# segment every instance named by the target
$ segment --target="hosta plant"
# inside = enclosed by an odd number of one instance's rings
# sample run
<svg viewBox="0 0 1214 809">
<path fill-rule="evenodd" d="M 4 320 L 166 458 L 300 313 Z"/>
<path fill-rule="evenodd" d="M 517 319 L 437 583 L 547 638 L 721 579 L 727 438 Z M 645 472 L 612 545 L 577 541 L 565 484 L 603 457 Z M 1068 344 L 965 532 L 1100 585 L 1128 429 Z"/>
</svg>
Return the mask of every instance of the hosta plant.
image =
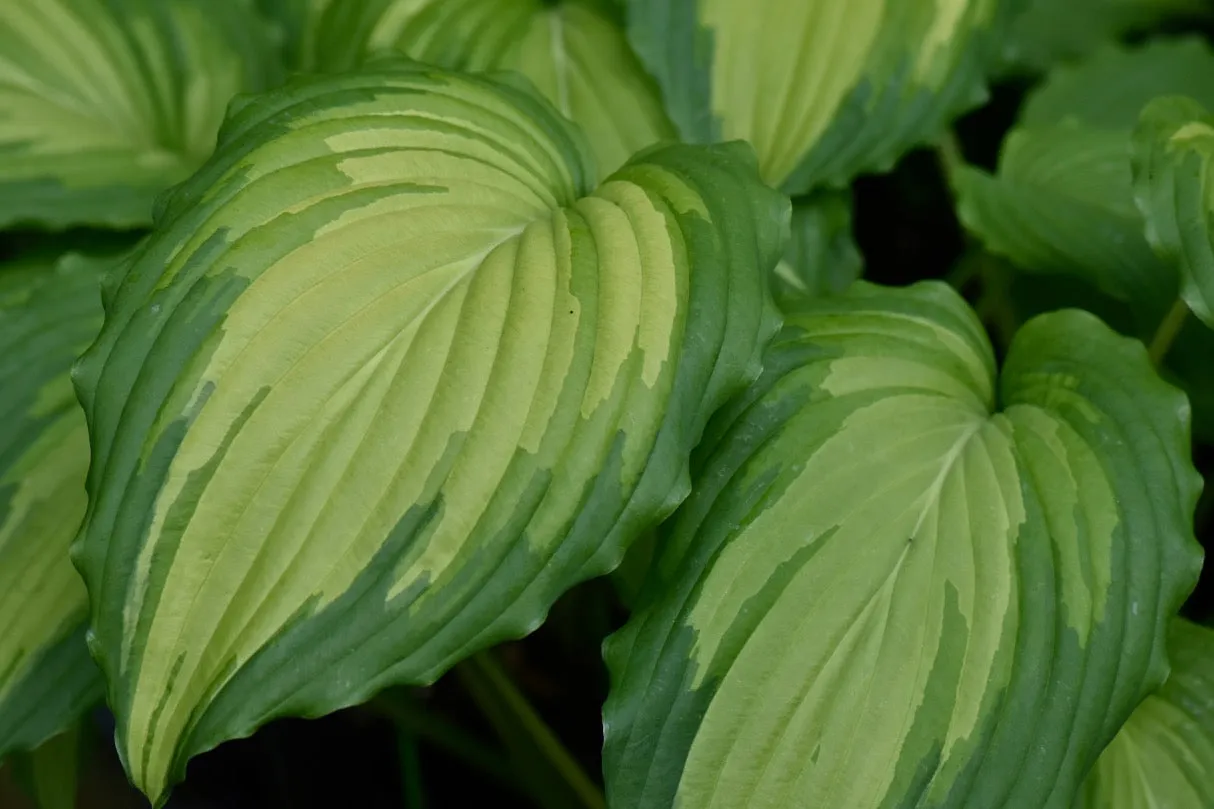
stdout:
<svg viewBox="0 0 1214 809">
<path fill-rule="evenodd" d="M 1214 58 L 1204 6 L 1179 0 L 1086 0 L 1066 9 L 1030 0 L 160 0 L 8 0 L 0 16 L 0 478 L 0 807 L 324 805 L 400 806 L 479 805 L 637 809 L 1121 809 L 1207 809 L 1214 800 L 1214 637 L 1201 569 L 1211 510 L 1202 485 L 1214 432 Z"/>
</svg>

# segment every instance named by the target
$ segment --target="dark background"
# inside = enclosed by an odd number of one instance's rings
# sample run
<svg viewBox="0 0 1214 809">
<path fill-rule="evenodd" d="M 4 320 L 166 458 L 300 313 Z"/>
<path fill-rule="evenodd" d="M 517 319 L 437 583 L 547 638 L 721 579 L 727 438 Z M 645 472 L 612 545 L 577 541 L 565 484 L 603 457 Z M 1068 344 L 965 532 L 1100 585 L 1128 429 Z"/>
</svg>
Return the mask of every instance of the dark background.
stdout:
<svg viewBox="0 0 1214 809">
<path fill-rule="evenodd" d="M 186 781 L 175 790 L 168 809 L 300 809 L 354 806 L 364 809 L 404 808 L 407 771 L 414 789 L 420 786 L 427 809 L 475 807 L 491 800 L 498 809 L 535 807 L 512 777 L 501 743 L 458 678 L 448 676 L 432 688 L 395 692 L 383 701 L 311 721 L 288 720 L 271 723 L 250 739 L 231 742 L 192 761 Z M 600 780 L 601 706 L 607 690 L 607 676 L 598 653 L 602 639 L 624 621 L 626 613 L 608 582 L 600 580 L 577 587 L 556 605 L 547 624 L 530 638 L 501 647 L 496 654 L 511 678 L 594 780 Z M 861 178 L 855 185 L 855 235 L 867 262 L 866 279 L 897 286 L 925 278 L 946 278 L 972 250 L 953 213 L 950 195 L 937 155 L 928 149 L 911 152 L 889 175 Z M 103 709 L 98 709 L 89 728 L 79 793 L 81 809 L 126 809 L 148 805 L 127 784 L 111 744 L 112 723 Z M 995 88 L 990 104 L 960 121 L 957 129 L 967 161 L 993 169 L 1002 138 L 1013 122 L 1028 84 L 1008 83 Z M 1017 321 L 1040 309 L 1075 304 L 1101 312 L 1117 306 L 1080 284 L 1058 279 L 1017 279 L 1009 295 Z M 416 723 L 432 716 L 460 729 L 496 763 L 490 768 L 474 765 L 437 743 L 400 731 L 391 704 L 409 704 Z M 62 250 L 65 238 L 29 232 L 0 234 L 0 260 L 43 250 Z M 1214 609 L 1211 565 L 1185 611 L 1191 618 L 1208 621 Z M 27 809 L 7 768 L 0 772 L 0 809 Z M 1214 490 L 1208 489 L 1198 508 L 1197 534 L 1209 548 Z M 124 237 L 75 231 L 65 241 L 79 247 L 120 245 Z M 1195 459 L 1204 475 L 1214 472 L 1214 451 L 1198 445 Z M 962 289 L 973 302 L 990 292 L 972 284 Z M 991 323 L 997 349 L 1001 340 L 1000 323 Z M 418 760 L 407 760 L 415 744 Z"/>
</svg>

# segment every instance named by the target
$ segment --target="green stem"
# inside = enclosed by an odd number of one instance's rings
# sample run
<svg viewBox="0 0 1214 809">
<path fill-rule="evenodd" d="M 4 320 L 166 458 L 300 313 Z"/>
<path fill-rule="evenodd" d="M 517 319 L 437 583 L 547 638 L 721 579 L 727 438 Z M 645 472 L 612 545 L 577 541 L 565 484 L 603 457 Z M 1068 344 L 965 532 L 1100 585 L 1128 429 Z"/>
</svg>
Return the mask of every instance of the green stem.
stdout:
<svg viewBox="0 0 1214 809">
<path fill-rule="evenodd" d="M 957 291 L 963 293 L 968 285 L 981 275 L 983 262 L 980 258 L 976 258 L 971 255 L 967 255 L 958 260 L 950 272 L 943 279 Z"/>
<path fill-rule="evenodd" d="M 1000 347 L 1006 350 L 1018 328 L 1018 320 L 1012 298 L 1011 288 L 1012 280 L 1011 274 L 1003 263 L 989 254 L 983 253 L 976 260 L 979 264 L 978 273 L 981 279 L 982 292 L 974 306 L 975 310 L 982 322 L 988 326 L 992 337 Z"/>
<path fill-rule="evenodd" d="M 373 701 L 372 707 L 393 722 L 399 733 L 407 733 L 449 754 L 517 791 L 521 792 L 522 788 L 504 756 L 484 745 L 475 737 L 431 712 L 423 709 L 405 693 L 390 691 L 382 694 Z"/>
<path fill-rule="evenodd" d="M 1183 298 L 1178 298 L 1159 324 L 1151 340 L 1148 351 L 1151 362 L 1157 367 L 1161 365 L 1187 319 L 1189 309 Z"/>
<path fill-rule="evenodd" d="M 422 782 L 420 754 L 417 736 L 406 728 L 399 728 L 397 736 L 404 805 L 406 809 L 424 809 L 425 803 Z"/>
<path fill-rule="evenodd" d="M 955 193 L 956 185 L 955 180 L 961 168 L 967 165 L 959 138 L 953 130 L 948 129 L 941 137 L 937 145 L 936 152 L 948 185 Z"/>
<path fill-rule="evenodd" d="M 455 669 L 463 684 L 497 732 L 513 757 L 520 776 L 529 782 L 537 801 L 550 809 L 563 809 L 573 803 L 586 809 L 606 809 L 606 802 L 601 792 L 513 683 L 493 656 L 486 651 L 468 659 Z"/>
</svg>

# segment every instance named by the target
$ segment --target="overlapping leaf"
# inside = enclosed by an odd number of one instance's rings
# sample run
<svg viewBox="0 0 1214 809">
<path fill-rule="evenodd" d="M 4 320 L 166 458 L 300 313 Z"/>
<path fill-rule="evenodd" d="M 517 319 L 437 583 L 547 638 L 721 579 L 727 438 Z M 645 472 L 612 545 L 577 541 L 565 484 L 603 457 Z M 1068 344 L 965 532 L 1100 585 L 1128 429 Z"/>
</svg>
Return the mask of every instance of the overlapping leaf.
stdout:
<svg viewBox="0 0 1214 809">
<path fill-rule="evenodd" d="M 1139 301 L 1120 301 L 1100 292 L 1093 285 L 1072 276 L 1023 273 L 1008 273 L 1009 288 L 1001 289 L 997 283 L 986 288 L 974 308 L 1001 317 L 1004 311 L 1014 325 L 1037 315 L 1068 308 L 1080 308 L 1095 314 L 1119 332 L 1146 341 L 1152 340 L 1159 328 L 1161 314 L 1143 311 Z M 1186 392 L 1191 407 L 1193 439 L 1201 443 L 1214 443 L 1214 376 L 1209 375 L 1209 360 L 1214 354 L 1214 332 L 1195 318 L 1186 318 L 1160 365 L 1160 374 Z"/>
<path fill-rule="evenodd" d="M 363 71 L 304 80 L 245 104 L 225 127 L 215 159 L 167 200 L 151 240 L 113 280 L 103 334 L 79 364 L 77 380 L 93 440 L 89 511 L 76 558 L 90 588 L 97 657 L 108 677 L 121 753 L 133 781 L 159 802 L 190 756 L 281 714 L 319 714 L 363 699 L 390 682 L 428 683 L 465 654 L 535 628 L 559 593 L 615 566 L 637 534 L 674 508 L 688 490 L 686 459 L 712 409 L 757 374 L 761 347 L 775 326 L 765 281 L 781 252 L 788 225 L 788 201 L 761 183 L 746 145 L 664 147 L 637 157 L 596 190 L 581 140 L 549 104 L 511 84 L 404 63 L 383 63 Z"/>
<path fill-rule="evenodd" d="M 1137 202 L 1145 218 L 1147 238 L 1165 260 L 1180 267 L 1181 295 L 1192 311 L 1206 324 L 1214 328 L 1214 117 L 1203 104 L 1190 98 L 1170 97 L 1156 100 L 1144 110 L 1134 138 L 1134 179 Z"/>
<path fill-rule="evenodd" d="M 1102 755 L 1087 780 L 1076 805 L 1077 809 L 1205 809 L 1214 803 L 1214 717 L 1214 631 L 1178 618 L 1169 629 L 1168 648 L 1172 670 L 1163 688 L 1146 698 Z"/>
<path fill-rule="evenodd" d="M 1043 72 L 1058 63 L 1086 57 L 1108 44 L 1128 34 L 1139 32 L 1164 21 L 1209 16 L 1212 10 L 1207 0 L 1065 0 L 1032 0 L 1027 10 L 1017 18 L 1002 48 L 1002 58 L 1006 70 L 1013 72 Z"/>
<path fill-rule="evenodd" d="M 1147 323 L 1159 317 L 1175 297 L 1178 283 L 1172 263 L 1156 255 L 1146 240 L 1141 216 L 1135 206 L 1130 159 L 1132 132 L 1140 110 L 1157 95 L 1183 92 L 1214 100 L 1214 52 L 1201 40 L 1158 41 L 1136 49 L 1106 49 L 1078 67 L 1059 69 L 1028 101 L 1019 126 L 1010 134 L 1004 146 L 996 177 L 968 167 L 958 174 L 959 214 L 965 226 L 993 252 L 1005 256 L 1026 271 L 1070 274 L 1084 279 L 1113 297 L 1136 304 Z"/>
<path fill-rule="evenodd" d="M 605 764 L 610 801 L 629 808 L 802 807 L 1067 808 L 1092 762 L 1140 700 L 1166 675 L 1165 624 L 1194 584 L 1201 557 L 1190 526 L 1201 481 L 1190 462 L 1186 399 L 1154 375 L 1142 344 L 1116 335 L 1090 314 L 1074 311 L 1044 315 L 1023 326 L 997 380 L 991 346 L 972 312 L 952 290 L 934 281 L 900 291 L 859 283 L 845 296 L 803 305 L 770 349 L 761 381 L 715 417 L 694 460 L 694 492 L 671 521 L 641 608 L 605 648 L 613 689 L 605 711 Z"/>
<path fill-rule="evenodd" d="M 643 62 L 657 79 L 668 111 L 685 139 L 699 143 L 741 137 L 755 144 L 763 177 L 797 194 L 824 183 L 843 185 L 860 172 L 886 169 L 908 149 L 935 136 L 950 119 L 985 99 L 984 81 L 996 36 L 1021 4 L 1016 0 L 927 0 L 838 2 L 834 0 L 790 0 L 758 6 L 745 0 L 629 0 L 629 37 Z"/>
<path fill-rule="evenodd" d="M 101 326 L 100 271 L 108 262 L 69 255 L 52 267 L 38 260 L 0 269 L 0 476 L 0 656 L 0 760 L 11 751 L 31 749 L 61 731 L 102 694 L 100 674 L 90 661 L 83 636 L 87 603 L 85 589 L 67 553 L 86 511 L 85 477 L 90 459 L 84 415 L 76 401 L 69 374 L 72 363 L 91 343 Z"/>
<path fill-rule="evenodd" d="M 260 21 L 247 0 L 4 0 L 0 5 L 0 226 L 23 222 L 58 227 L 86 224 L 133 227 L 150 224 L 155 196 L 188 175 L 209 156 L 229 100 L 237 93 L 259 89 L 272 79 L 274 59 Z"/>
<path fill-rule="evenodd" d="M 396 50 L 418 60 L 458 70 L 513 70 L 527 76 L 564 115 L 579 124 L 586 133 L 604 178 L 640 149 L 675 135 L 664 113 L 653 84 L 632 53 L 617 22 L 595 0 L 375 0 L 351 4 L 332 0 L 288 0 L 285 16 L 291 23 L 294 60 L 305 70 L 344 70 L 386 50 Z"/>
<path fill-rule="evenodd" d="M 14 775 L 34 803 L 35 809 L 77 809 L 78 780 L 80 763 L 80 727 L 73 727 L 42 744 L 36 750 L 17 756 L 14 762 Z"/>
<path fill-rule="evenodd" d="M 1158 315 L 1176 295 L 1175 273 L 1152 250 L 1144 236 L 1141 218 L 1134 206 L 1128 150 L 1129 131 L 1102 131 L 1062 124 L 1014 130 L 1003 146 L 998 173 L 995 177 L 977 168 L 964 168 L 958 173 L 959 215 L 966 228 L 980 239 L 988 251 L 1009 258 L 1018 268 L 1031 272 L 1074 275 L 1117 299 L 1145 304 Z"/>
<path fill-rule="evenodd" d="M 795 201 L 791 223 L 791 237 L 783 259 L 777 266 L 775 277 L 775 292 L 777 300 L 782 306 L 791 306 L 806 297 L 840 293 L 863 273 L 863 259 L 852 233 L 852 201 L 850 192 L 822 191 Z"/>
</svg>

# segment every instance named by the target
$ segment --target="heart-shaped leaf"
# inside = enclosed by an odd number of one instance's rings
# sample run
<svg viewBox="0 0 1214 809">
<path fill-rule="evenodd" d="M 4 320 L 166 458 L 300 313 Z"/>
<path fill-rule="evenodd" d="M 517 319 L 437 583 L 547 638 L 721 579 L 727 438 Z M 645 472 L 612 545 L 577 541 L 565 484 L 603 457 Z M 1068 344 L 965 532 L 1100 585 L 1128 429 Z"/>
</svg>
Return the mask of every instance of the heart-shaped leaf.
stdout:
<svg viewBox="0 0 1214 809">
<path fill-rule="evenodd" d="M 1141 704 L 1102 755 L 1086 781 L 1076 809 L 1140 809 L 1145 806 L 1172 809 L 1206 809 L 1214 804 L 1214 783 L 1209 776 L 1214 770 L 1214 631 L 1181 619 L 1176 619 L 1169 629 L 1168 649 L 1172 670 L 1165 685 Z"/>
<path fill-rule="evenodd" d="M 1214 102 L 1214 54 L 1207 43 L 1196 38 L 1152 43 L 1136 48 L 1107 48 L 1078 66 L 1058 69 L 1027 101 L 1019 126 L 1006 138 L 995 177 L 972 167 L 961 170 L 956 177 L 961 221 L 990 251 L 1008 258 L 1024 271 L 1073 275 L 1118 299 L 1132 304 L 1147 327 L 1151 329 L 1175 299 L 1179 283 L 1174 266 L 1154 252 L 1146 239 L 1141 215 L 1135 205 L 1130 155 L 1133 132 L 1141 108 L 1157 95 L 1191 91 Z"/>
<path fill-rule="evenodd" d="M 275 65 L 263 25 L 247 0 L 3 0 L 0 4 L 0 198 L 0 226 L 17 222 L 60 227 L 85 224 L 132 227 L 150 224 L 155 196 L 186 177 L 209 156 L 228 103 L 234 94 L 261 89 L 274 77 Z"/>
<path fill-rule="evenodd" d="M 1201 556 L 1190 523 L 1201 481 L 1189 460 L 1188 409 L 1183 395 L 1157 378 L 1140 343 L 1116 335 L 1089 313 L 1069 311 L 1040 316 L 1018 332 L 998 379 L 990 344 L 973 312 L 951 288 L 934 281 L 895 291 L 860 282 L 845 296 L 804 304 L 770 348 L 760 382 L 714 418 L 696 455 L 694 492 L 670 523 L 641 607 L 605 648 L 613 685 L 605 713 L 608 799 L 626 807 L 871 808 L 1058 809 L 1068 807 L 1087 770 L 1138 702 L 1166 673 L 1164 626 L 1196 581 Z"/>
<path fill-rule="evenodd" d="M 993 59 L 994 42 L 1020 4 L 1020 0 L 904 0 L 900 2 L 817 0 L 784 4 L 770 11 L 747 0 L 628 0 L 629 37 L 642 61 L 659 82 L 667 110 L 684 139 L 695 142 L 742 138 L 755 145 L 764 179 L 798 194 L 824 183 L 841 186 L 861 172 L 888 169 L 907 149 L 935 137 L 953 117 L 985 100 L 985 73 Z"/>
<path fill-rule="evenodd" d="M 1180 267 L 1181 295 L 1192 311 L 1207 325 L 1214 327 L 1214 118 L 1202 104 L 1190 98 L 1168 97 L 1154 101 L 1144 110 L 1134 137 L 1134 179 L 1137 202 L 1145 218 L 1147 239 L 1165 259 Z"/>
<path fill-rule="evenodd" d="M 92 598 L 95 654 L 107 675 L 122 755 L 133 781 L 158 802 L 190 756 L 284 714 L 316 715 L 363 700 L 388 683 L 428 683 L 470 652 L 533 630 L 563 590 L 614 567 L 637 534 L 673 509 L 688 491 L 687 458 L 710 412 L 758 373 L 761 349 L 776 324 L 765 282 L 784 246 L 789 201 L 761 184 L 748 146 L 666 147 L 637 157 L 596 190 L 581 139 L 543 99 L 512 85 L 407 63 L 386 63 L 357 72 L 306 79 L 247 103 L 225 127 L 215 159 L 168 198 L 152 237 L 108 286 L 105 328 L 77 369 L 93 445 L 89 510 L 77 557 Z"/>
<path fill-rule="evenodd" d="M 11 751 L 32 749 L 62 730 L 102 695 L 101 674 L 91 662 L 83 637 L 88 597 L 67 553 L 86 511 L 85 479 L 90 458 L 84 414 L 76 401 L 69 373 L 72 364 L 96 336 L 102 320 L 99 278 L 108 261 L 68 254 L 53 265 L 37 260 L 0 268 L 0 486 L 0 666 L 0 760 Z"/>
<path fill-rule="evenodd" d="M 654 84 L 629 48 L 621 28 L 591 0 L 378 0 L 358 3 L 312 0 L 297 0 L 287 17 L 293 21 L 296 61 L 309 70 L 346 70 L 384 50 L 394 50 L 423 62 L 459 70 L 515 70 L 528 78 L 567 117 L 583 127 L 603 178 L 616 170 L 636 152 L 659 141 L 674 139 L 674 128 L 665 116 Z"/>
</svg>

